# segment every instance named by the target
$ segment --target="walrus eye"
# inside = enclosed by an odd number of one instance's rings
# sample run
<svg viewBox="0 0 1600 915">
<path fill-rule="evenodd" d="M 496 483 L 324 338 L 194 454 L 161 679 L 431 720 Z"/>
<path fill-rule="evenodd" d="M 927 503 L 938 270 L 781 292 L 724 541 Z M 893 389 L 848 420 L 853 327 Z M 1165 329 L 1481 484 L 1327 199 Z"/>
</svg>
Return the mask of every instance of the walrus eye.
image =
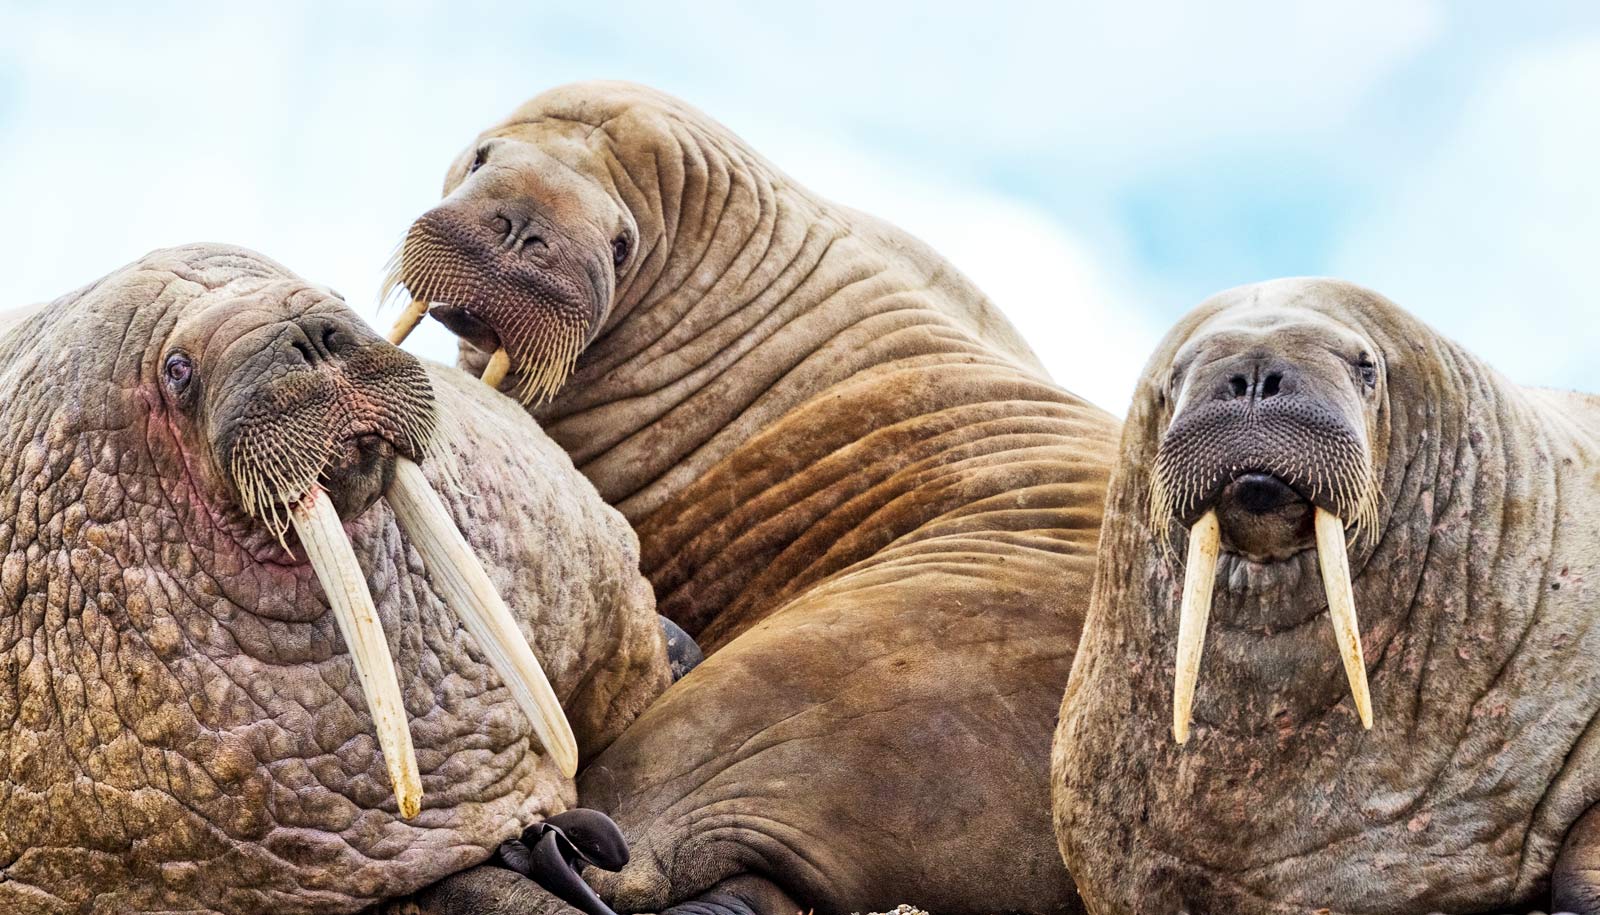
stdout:
<svg viewBox="0 0 1600 915">
<path fill-rule="evenodd" d="M 620 268 L 627 258 L 630 251 L 630 246 L 629 239 L 625 233 L 616 237 L 612 242 L 612 247 L 614 266 Z"/>
<path fill-rule="evenodd" d="M 1368 353 L 1362 351 L 1357 358 L 1356 362 L 1359 373 L 1364 384 L 1369 388 L 1375 388 L 1377 379 L 1377 369 Z"/>
<path fill-rule="evenodd" d="M 490 149 L 489 144 L 484 144 L 477 149 L 474 160 L 469 168 L 469 175 L 475 172 L 485 164 L 489 155 Z"/>
<path fill-rule="evenodd" d="M 169 355 L 164 365 L 164 374 L 168 385 L 174 394 L 182 394 L 187 388 L 192 380 L 193 372 L 192 360 L 186 355 L 180 352 L 176 352 Z"/>
</svg>

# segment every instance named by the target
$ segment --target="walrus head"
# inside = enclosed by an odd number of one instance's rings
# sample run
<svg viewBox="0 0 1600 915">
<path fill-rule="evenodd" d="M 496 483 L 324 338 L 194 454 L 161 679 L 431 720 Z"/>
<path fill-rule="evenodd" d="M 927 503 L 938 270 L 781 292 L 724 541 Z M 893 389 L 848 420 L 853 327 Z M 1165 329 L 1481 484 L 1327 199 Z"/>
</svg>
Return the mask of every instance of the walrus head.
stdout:
<svg viewBox="0 0 1600 915">
<path fill-rule="evenodd" d="M 1383 396 L 1382 356 L 1376 344 L 1353 325 L 1275 294 L 1285 287 L 1265 287 L 1247 295 L 1223 294 L 1227 304 L 1193 330 L 1176 354 L 1160 402 L 1171 410 L 1150 481 L 1151 530 L 1172 532 L 1174 520 L 1189 528 L 1188 559 L 1182 605 L 1174 702 L 1174 737 L 1184 743 L 1219 561 L 1226 561 L 1220 583 L 1236 613 L 1253 613 L 1261 626 L 1287 627 L 1327 601 L 1361 721 L 1371 727 L 1370 703 L 1346 553 L 1346 530 L 1372 533 L 1377 523 L 1379 453 L 1373 447 Z M 1321 576 L 1308 574 L 1314 554 Z"/>
<path fill-rule="evenodd" d="M 611 168 L 610 144 L 650 142 L 654 126 L 615 120 L 609 132 L 551 115 L 534 101 L 479 137 L 460 154 L 447 172 L 444 201 L 414 221 L 390 268 L 387 288 L 405 287 L 413 301 L 390 337 L 398 344 L 426 313 L 441 321 L 469 346 L 495 356 L 483 377 L 494 387 L 508 371 L 520 378 L 515 393 L 527 404 L 551 397 L 571 373 L 579 354 L 610 316 L 619 280 L 638 260 L 640 228 L 619 185 L 631 179 Z"/>
<path fill-rule="evenodd" d="M 312 563 L 356 662 L 403 816 L 420 811 L 421 787 L 402 699 L 386 640 L 343 526 L 391 491 L 396 518 L 412 535 L 437 578 L 471 582 L 448 592 L 465 626 L 488 645 L 487 653 L 568 775 L 576 773 L 575 741 L 542 670 L 528 651 L 510 615 L 418 469 L 435 423 L 432 389 L 420 362 L 377 337 L 338 297 L 292 276 L 266 275 L 237 285 L 233 295 L 196 297 L 182 310 L 159 348 L 153 351 L 163 411 L 207 511 L 222 521 L 258 558 L 292 563 L 298 555 Z M 260 541 L 262 533 L 275 537 L 281 556 Z"/>
<path fill-rule="evenodd" d="M 1593 613 L 1596 401 L 1590 396 L 1517 387 L 1479 359 L 1374 291 L 1336 280 L 1299 278 L 1243 286 L 1209 298 L 1178 323 L 1157 348 L 1136 388 L 1108 496 L 1090 611 L 1063 702 L 1051 763 L 1057 838 L 1087 906 L 1095 912 L 1239 912 L 1522 911 L 1539 906 L 1572 848 L 1593 848 L 1582 827 L 1595 803 L 1593 660 L 1600 655 Z M 1571 856 L 1567 876 L 1593 873 L 1588 851 Z M 1191 685 L 1203 633 L 1204 667 L 1198 693 Z M 1188 522 L 1188 562 L 1178 550 Z M 1592 880 L 1569 883 L 1588 895 Z"/>
<path fill-rule="evenodd" d="M 625 317 L 663 305 L 639 339 L 655 344 L 685 318 L 682 309 L 722 284 L 769 284 L 776 280 L 753 266 L 762 232 L 774 232 L 772 188 L 785 180 L 714 122 L 677 99 L 642 86 L 620 83 L 590 83 L 560 87 L 539 95 L 478 136 L 454 161 L 445 176 L 443 201 L 414 221 L 389 267 L 384 296 L 404 290 L 412 301 L 388 337 L 399 344 L 426 314 L 436 317 L 462 339 L 463 363 L 496 388 L 509 376 L 509 391 L 530 407 L 553 397 L 579 366 L 579 356 Z M 724 257 L 736 257 L 745 271 L 711 269 Z M 782 247 L 793 240 L 774 236 L 771 244 Z"/>
<path fill-rule="evenodd" d="M 233 518 L 243 534 L 269 532 L 286 549 L 292 509 L 320 488 L 343 519 L 359 517 L 393 482 L 397 460 L 421 461 L 435 423 L 433 396 L 427 377 L 415 359 L 382 343 L 336 297 L 284 278 L 181 315 L 156 357 L 155 386 L 186 455 L 186 465 L 216 513 Z"/>
</svg>

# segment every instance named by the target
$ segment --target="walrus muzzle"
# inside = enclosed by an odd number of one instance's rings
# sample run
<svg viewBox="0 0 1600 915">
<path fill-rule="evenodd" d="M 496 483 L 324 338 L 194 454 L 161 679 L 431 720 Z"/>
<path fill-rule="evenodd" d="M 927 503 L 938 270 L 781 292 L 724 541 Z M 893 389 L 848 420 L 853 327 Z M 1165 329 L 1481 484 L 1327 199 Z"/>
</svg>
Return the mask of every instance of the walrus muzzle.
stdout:
<svg viewBox="0 0 1600 915">
<path fill-rule="evenodd" d="M 1264 385 L 1260 374 L 1247 379 L 1235 374 L 1217 394 L 1179 412 L 1163 437 L 1151 481 L 1151 527 L 1163 544 L 1172 521 L 1190 525 L 1179 618 L 1173 703 L 1173 737 L 1180 745 L 1188 740 L 1195 692 L 1221 552 L 1226 544 L 1265 563 L 1299 552 L 1302 537 L 1314 544 L 1328 609 L 1358 715 L 1364 727 L 1371 728 L 1372 712 L 1346 546 L 1346 518 L 1358 534 L 1375 526 L 1376 502 L 1364 431 L 1335 408 L 1305 390 L 1280 390 L 1280 381 Z"/>
<path fill-rule="evenodd" d="M 418 814 L 422 799 L 420 775 L 395 667 L 374 601 L 344 525 L 381 498 L 387 500 L 406 539 L 419 554 L 438 594 L 453 610 L 506 685 L 545 748 L 568 778 L 576 774 L 578 756 L 575 739 L 550 683 L 512 615 L 417 463 L 428 449 L 434 423 L 432 393 L 425 373 L 414 359 L 374 338 L 312 347 L 302 338 L 291 345 L 265 348 L 250 360 L 267 381 L 233 388 L 220 384 L 213 430 L 217 451 L 240 506 L 282 541 L 291 527 L 323 589 L 349 651 L 373 721 L 402 817 Z M 293 327 L 275 337 L 299 336 Z M 248 371 L 223 377 L 257 377 Z"/>
<path fill-rule="evenodd" d="M 406 288 L 412 300 L 389 333 L 390 342 L 399 345 L 429 313 L 470 343 L 493 355 L 480 378 L 496 389 L 513 368 L 522 379 L 514 394 L 526 404 L 550 398 L 566 380 L 612 292 L 613 275 L 602 256 L 608 249 L 604 238 L 584 238 L 557 225 L 529 202 L 470 197 L 447 202 L 420 216 L 411 227 L 390 269 L 386 288 Z"/>
</svg>

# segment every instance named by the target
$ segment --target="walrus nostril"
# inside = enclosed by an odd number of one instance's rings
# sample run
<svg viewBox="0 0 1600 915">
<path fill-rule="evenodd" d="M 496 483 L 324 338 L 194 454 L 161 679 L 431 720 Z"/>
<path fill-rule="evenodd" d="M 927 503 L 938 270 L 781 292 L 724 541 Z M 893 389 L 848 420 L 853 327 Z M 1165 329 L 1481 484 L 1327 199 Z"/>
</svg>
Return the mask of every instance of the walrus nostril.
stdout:
<svg viewBox="0 0 1600 915">
<path fill-rule="evenodd" d="M 1241 508 L 1253 515 L 1264 515 L 1278 510 L 1289 504 L 1299 501 L 1300 497 L 1293 489 L 1273 475 L 1265 473 L 1248 473 L 1236 479 L 1232 488 L 1234 499 Z"/>
<path fill-rule="evenodd" d="M 1228 380 L 1233 397 L 1243 397 L 1248 392 L 1249 386 L 1249 382 L 1241 375 L 1234 375 Z"/>
<path fill-rule="evenodd" d="M 1263 399 L 1272 397 L 1278 394 L 1282 380 L 1281 373 L 1274 372 L 1268 374 L 1262 383 L 1259 396 Z"/>
</svg>

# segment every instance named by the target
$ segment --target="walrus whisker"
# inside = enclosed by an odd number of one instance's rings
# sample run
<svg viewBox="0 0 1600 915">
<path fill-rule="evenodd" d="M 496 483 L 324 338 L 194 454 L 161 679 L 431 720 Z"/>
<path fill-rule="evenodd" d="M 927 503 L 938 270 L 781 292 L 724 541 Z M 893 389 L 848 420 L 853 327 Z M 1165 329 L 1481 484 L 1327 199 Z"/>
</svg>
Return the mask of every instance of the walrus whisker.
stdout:
<svg viewBox="0 0 1600 915">
<path fill-rule="evenodd" d="M 324 591 L 350 654 L 370 712 L 392 784 L 401 817 L 410 819 L 420 812 L 422 790 L 418 767 L 395 667 L 372 597 L 336 509 L 325 492 L 316 487 L 288 514 Z"/>
<path fill-rule="evenodd" d="M 567 778 L 576 776 L 578 755 L 575 737 L 549 680 L 516 621 L 418 465 L 402 457 L 396 461 L 395 476 L 387 496 L 397 522 L 421 557 L 436 587 L 511 692 L 545 748 Z"/>
</svg>

